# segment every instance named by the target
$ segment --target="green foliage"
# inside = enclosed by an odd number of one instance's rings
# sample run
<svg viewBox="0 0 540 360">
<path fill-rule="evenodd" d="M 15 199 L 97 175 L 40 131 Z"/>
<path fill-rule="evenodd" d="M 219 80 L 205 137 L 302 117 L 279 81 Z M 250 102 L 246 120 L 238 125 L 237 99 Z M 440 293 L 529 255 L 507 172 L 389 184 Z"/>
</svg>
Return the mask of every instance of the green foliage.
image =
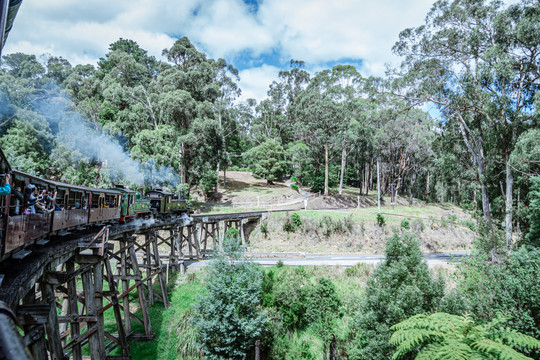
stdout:
<svg viewBox="0 0 540 360">
<path fill-rule="evenodd" d="M 250 166 L 250 168 L 255 176 L 256 175 L 267 180 L 268 184 L 272 184 L 274 180 L 280 180 L 287 170 L 288 168 L 285 158 L 285 153 L 282 145 L 278 142 L 272 140 L 268 140 L 263 143 L 251 149 L 243 155 Z"/>
<path fill-rule="evenodd" d="M 444 294 L 444 281 L 440 278 L 434 278 L 429 270 L 425 261 L 414 233 L 403 231 L 400 235 L 396 233 L 387 240 L 386 251 L 386 257 L 383 263 L 378 266 L 367 282 L 365 295 L 360 304 L 355 324 L 356 337 L 349 350 L 349 354 L 355 358 L 388 359 L 393 351 L 393 347 L 388 342 L 391 335 L 390 327 L 395 324 L 415 314 L 433 311 L 437 309 Z"/>
<path fill-rule="evenodd" d="M 346 276 L 351 277 L 355 277 L 366 278 L 371 274 L 372 270 L 372 266 L 365 263 L 358 263 L 353 266 L 345 269 L 345 272 Z"/>
<path fill-rule="evenodd" d="M 487 258 L 485 254 L 462 260 L 462 263 L 458 266 L 459 270 L 456 289 L 446 297 L 442 307 L 443 311 L 459 314 L 466 312 L 473 314 L 475 318 L 482 322 L 487 322 L 496 317 L 498 313 L 511 317 L 508 322 L 511 327 L 523 333 L 536 338 L 540 338 L 540 283 L 537 278 L 540 270 L 540 249 L 521 247 L 500 263 L 486 262 Z"/>
<path fill-rule="evenodd" d="M 287 216 L 285 220 L 285 222 L 283 226 L 283 230 L 287 232 L 294 232 L 300 227 L 302 227 L 303 223 L 301 218 L 299 214 L 297 213 L 293 213 L 291 217 Z"/>
<path fill-rule="evenodd" d="M 298 185 L 294 184 L 292 184 L 291 183 L 290 188 L 296 191 L 299 191 L 299 189 Z"/>
<path fill-rule="evenodd" d="M 292 222 L 296 228 L 301 227 L 303 223 L 302 224 L 302 220 L 299 214 L 297 213 L 293 213 L 291 217 Z"/>
<path fill-rule="evenodd" d="M 475 232 L 477 231 L 477 227 L 476 222 L 472 219 L 468 218 L 459 221 L 459 224 L 468 228 L 472 231 Z"/>
<path fill-rule="evenodd" d="M 401 227 L 405 229 L 409 229 L 410 225 L 410 223 L 408 219 L 403 219 L 401 222 Z"/>
<path fill-rule="evenodd" d="M 231 233 L 225 237 L 223 246 L 210 266 L 205 281 L 204 294 L 199 297 L 194 307 L 194 325 L 196 329 L 198 342 L 204 347 L 205 354 L 208 359 L 245 359 L 262 333 L 266 319 L 266 314 L 261 308 L 261 292 L 263 284 L 263 277 L 261 267 L 243 257 L 244 251 L 238 241 Z"/>
<path fill-rule="evenodd" d="M 349 215 L 344 218 L 337 218 L 328 216 L 324 216 L 319 222 L 319 227 L 324 236 L 328 237 L 333 234 L 351 234 L 354 224 L 353 220 L 351 215 Z"/>
<path fill-rule="evenodd" d="M 213 196 L 215 191 L 216 184 L 218 180 L 218 176 L 216 172 L 217 171 L 207 170 L 202 176 L 200 180 L 199 185 L 203 191 L 207 199 Z"/>
<path fill-rule="evenodd" d="M 530 224 L 529 230 L 525 238 L 526 243 L 530 244 L 537 247 L 540 247 L 540 176 L 536 176 L 531 178 L 531 186 L 529 194 L 529 207 L 528 216 Z"/>
<path fill-rule="evenodd" d="M 382 213 L 377 213 L 376 220 L 377 220 L 377 224 L 381 227 L 385 226 L 386 222 L 384 215 L 380 214 Z"/>
<path fill-rule="evenodd" d="M 234 241 L 239 242 L 241 239 L 240 231 L 237 229 L 232 227 L 226 230 L 225 237 L 229 239 L 230 241 Z"/>
<path fill-rule="evenodd" d="M 316 282 L 312 282 L 303 267 L 293 269 L 284 267 L 278 272 L 269 271 L 265 276 L 265 286 L 263 286 L 263 293 L 264 305 L 268 307 L 275 307 L 280 314 L 283 327 L 290 330 L 303 329 L 308 326 L 313 326 L 321 336 L 329 335 L 328 330 L 332 328 L 333 320 L 341 316 L 339 309 L 341 303 L 334 285 L 331 281 L 324 277 L 319 277 Z"/>
<path fill-rule="evenodd" d="M 495 227 L 489 227 L 481 218 L 479 221 L 477 235 L 473 245 L 475 250 L 481 254 L 485 254 L 488 260 L 494 262 L 499 262 L 506 257 L 506 248 L 505 235 L 503 231 Z"/>
<path fill-rule="evenodd" d="M 408 359 L 410 354 L 416 354 L 416 359 L 446 359 L 450 360 L 467 359 L 495 359 L 506 360 L 530 359 L 514 349 L 525 350 L 540 349 L 540 341 L 503 325 L 509 320 L 499 316 L 485 325 L 476 325 L 468 315 L 462 316 L 452 315 L 445 313 L 436 313 L 431 315 L 423 314 L 418 314 L 391 327 L 395 331 L 390 340 L 391 344 L 397 347 L 392 359 Z"/>
<path fill-rule="evenodd" d="M 260 226 L 262 234 L 266 237 L 268 236 L 268 223 L 266 222 L 261 222 L 261 228 Z"/>
</svg>

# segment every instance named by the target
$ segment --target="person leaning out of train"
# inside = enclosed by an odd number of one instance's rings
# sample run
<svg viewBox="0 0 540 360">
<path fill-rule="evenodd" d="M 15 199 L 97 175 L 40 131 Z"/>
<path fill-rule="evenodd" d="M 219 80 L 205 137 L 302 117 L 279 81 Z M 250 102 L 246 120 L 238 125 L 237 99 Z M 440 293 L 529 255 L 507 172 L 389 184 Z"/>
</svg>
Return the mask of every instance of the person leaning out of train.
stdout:
<svg viewBox="0 0 540 360">
<path fill-rule="evenodd" d="M 55 209 L 48 209 L 47 204 L 47 202 L 48 194 L 46 189 L 43 189 L 40 194 L 37 190 L 33 194 L 38 193 L 37 197 L 37 201 L 35 205 L 37 208 L 36 213 L 48 213 L 53 211 Z"/>
<path fill-rule="evenodd" d="M 28 184 L 25 188 L 25 207 L 24 214 L 34 214 L 36 213 L 35 209 L 35 205 L 37 201 L 37 191 L 36 186 L 32 184 Z"/>
<path fill-rule="evenodd" d="M 44 195 L 44 200 L 46 209 L 50 210 L 54 208 L 53 205 L 56 199 L 57 192 L 56 191 L 56 190 L 51 191 L 53 192 L 46 192 Z"/>
<path fill-rule="evenodd" d="M 11 176 L 10 174 L 6 174 L 5 179 L 5 185 L 2 187 L 0 187 L 0 195 L 5 195 L 10 194 L 11 190 L 11 186 L 10 184 L 11 180 Z"/>
</svg>

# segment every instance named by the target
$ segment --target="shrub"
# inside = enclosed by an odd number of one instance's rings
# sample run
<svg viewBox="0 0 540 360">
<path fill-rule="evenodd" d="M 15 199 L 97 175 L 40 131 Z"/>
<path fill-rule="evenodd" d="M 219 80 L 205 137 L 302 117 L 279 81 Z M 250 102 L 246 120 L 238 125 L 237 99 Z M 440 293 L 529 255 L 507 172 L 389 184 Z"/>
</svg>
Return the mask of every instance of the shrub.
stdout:
<svg viewBox="0 0 540 360">
<path fill-rule="evenodd" d="M 409 220 L 405 218 L 401 222 L 401 227 L 407 229 L 409 229 L 410 224 Z"/>
<path fill-rule="evenodd" d="M 466 227 L 470 229 L 471 231 L 476 232 L 477 228 L 476 224 L 473 219 L 467 218 L 469 219 L 464 219 L 459 222 L 460 224 L 461 225 Z"/>
<path fill-rule="evenodd" d="M 261 231 L 266 238 L 268 235 L 268 224 L 266 222 L 262 222 L 261 225 Z"/>
<path fill-rule="evenodd" d="M 484 254 L 464 259 L 458 267 L 457 285 L 455 291 L 447 296 L 441 310 L 459 315 L 465 312 L 473 314 L 476 319 L 487 322 L 496 317 L 498 312 L 512 318 L 507 322 L 509 326 L 516 330 L 533 337 L 540 338 L 540 283 L 537 278 L 540 267 L 540 249 L 522 247 L 511 254 L 509 258 L 499 264 L 486 262 L 487 256 Z M 539 358 L 540 353 L 536 353 L 536 358 Z"/>
<path fill-rule="evenodd" d="M 223 245 L 209 267 L 203 293 L 194 305 L 194 325 L 196 330 L 198 343 L 204 347 L 206 358 L 211 360 L 226 359 L 245 359 L 248 353 L 253 347 L 255 342 L 261 335 L 266 319 L 266 313 L 260 309 L 263 276 L 260 266 L 243 257 L 244 251 L 236 239 L 226 236 Z"/>
<path fill-rule="evenodd" d="M 389 359 L 394 349 L 388 342 L 391 335 L 390 327 L 395 324 L 417 313 L 431 312 L 437 308 L 444 293 L 444 281 L 440 278 L 433 278 L 425 261 L 414 233 L 407 232 L 400 234 L 395 234 L 387 240 L 385 261 L 380 264 L 369 278 L 366 285 L 366 295 L 360 304 L 355 323 L 356 335 L 349 350 L 349 354 L 352 358 L 371 359 Z"/>
<path fill-rule="evenodd" d="M 376 218 L 377 222 L 377 224 L 381 227 L 385 226 L 386 222 L 385 217 L 380 213 L 378 213 Z"/>
<path fill-rule="evenodd" d="M 365 263 L 358 263 L 353 266 L 345 269 L 345 273 L 347 277 L 353 277 L 364 278 L 368 277 L 371 273 L 373 267 Z"/>
<path fill-rule="evenodd" d="M 302 226 L 302 220 L 299 214 L 297 213 L 293 213 L 291 219 L 295 227 L 297 228 Z"/>
<path fill-rule="evenodd" d="M 231 240 L 236 240 L 234 241 L 240 242 L 241 238 L 239 229 L 233 228 L 232 227 L 228 229 L 227 230 L 225 234 L 225 238 L 227 238 Z"/>
<path fill-rule="evenodd" d="M 283 226 L 283 230 L 287 232 L 295 232 L 296 230 L 296 226 L 290 216 L 287 216 L 285 220 L 285 222 Z"/>
<path fill-rule="evenodd" d="M 206 199 L 208 199 L 214 195 L 215 189 L 216 184 L 218 180 L 218 176 L 216 171 L 210 170 L 208 170 L 203 173 L 199 182 L 199 186 L 200 186 L 205 195 Z"/>
<path fill-rule="evenodd" d="M 276 263 L 276 267 L 279 268 L 283 267 L 284 265 L 283 261 L 281 260 L 280 260 Z"/>
<path fill-rule="evenodd" d="M 529 230 L 525 238 L 527 243 L 540 248 L 540 176 L 536 176 L 531 178 L 531 184 L 530 191 L 528 195 L 530 202 L 528 209 L 528 218 L 530 222 Z"/>
</svg>

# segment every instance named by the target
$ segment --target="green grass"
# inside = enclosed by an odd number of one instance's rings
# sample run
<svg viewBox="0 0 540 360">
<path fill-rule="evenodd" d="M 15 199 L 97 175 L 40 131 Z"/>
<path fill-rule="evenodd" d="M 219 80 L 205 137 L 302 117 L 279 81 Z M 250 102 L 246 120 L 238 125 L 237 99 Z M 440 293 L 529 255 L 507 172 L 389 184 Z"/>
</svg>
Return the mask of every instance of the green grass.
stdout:
<svg viewBox="0 0 540 360">
<path fill-rule="evenodd" d="M 385 216 L 387 223 L 400 224 L 404 217 L 415 219 L 413 218 L 429 219 L 430 215 L 438 219 L 440 218 L 441 207 L 437 205 L 417 206 L 408 207 L 410 206 L 399 205 L 394 207 L 388 206 L 381 207 L 381 213 Z M 352 220 L 356 222 L 361 220 L 366 221 L 371 221 L 376 222 L 376 216 L 378 211 L 377 207 L 366 207 L 368 208 L 352 209 L 338 211 L 324 210 L 318 210 L 296 211 L 301 217 L 320 220 L 324 217 L 330 217 L 338 219 L 342 219 L 348 216 L 352 216 Z M 287 212 L 278 212 L 271 215 L 278 218 L 287 216 Z M 291 214 L 294 212 L 288 212 Z"/>
<path fill-rule="evenodd" d="M 179 358 L 177 351 L 177 341 L 178 339 L 175 325 L 184 312 L 190 309 L 202 287 L 200 280 L 196 279 L 190 282 L 185 281 L 186 279 L 180 279 L 180 275 L 169 276 L 169 282 L 167 289 L 171 306 L 165 310 L 162 302 L 156 300 L 153 305 L 149 307 L 149 313 L 152 327 L 155 337 L 153 341 L 147 341 L 133 340 L 128 342 L 129 352 L 133 360 L 153 359 L 158 360 L 175 360 Z M 114 312 L 110 309 L 104 313 L 104 317 L 107 330 L 117 334 Z M 143 326 L 132 320 L 132 330 L 136 333 L 144 333 Z M 137 291 L 133 291 L 129 296 L 132 305 L 138 301 Z M 116 349 L 111 355 L 120 355 L 119 349 Z M 159 284 L 155 284 L 154 291 L 160 291 Z M 136 316 L 142 319 L 140 310 L 136 312 Z M 182 282 L 178 283 L 179 278 Z"/>
<path fill-rule="evenodd" d="M 192 304 L 196 301 L 197 295 L 201 290 L 202 287 L 199 279 L 192 282 L 179 284 L 170 295 L 171 306 L 165 310 L 161 303 L 154 304 L 149 311 L 155 338 L 152 342 L 129 341 L 130 353 L 133 360 L 144 359 L 167 360 L 174 360 L 178 359 L 177 346 L 177 339 L 175 324 L 183 313 L 191 308 Z M 134 327 L 135 331 L 143 331 L 139 324 L 138 328 Z"/>
</svg>

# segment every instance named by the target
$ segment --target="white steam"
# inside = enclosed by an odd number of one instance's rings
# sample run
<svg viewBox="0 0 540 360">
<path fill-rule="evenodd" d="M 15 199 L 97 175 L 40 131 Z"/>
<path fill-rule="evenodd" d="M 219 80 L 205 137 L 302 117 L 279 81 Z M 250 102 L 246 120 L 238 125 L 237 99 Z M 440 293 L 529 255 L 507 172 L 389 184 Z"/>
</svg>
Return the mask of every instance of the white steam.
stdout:
<svg viewBox="0 0 540 360">
<path fill-rule="evenodd" d="M 83 156 L 95 161 L 103 163 L 104 169 L 109 170 L 111 178 L 116 181 L 124 179 L 126 183 L 141 186 L 146 183 L 150 186 L 159 186 L 166 184 L 175 187 L 181 182 L 176 172 L 169 166 L 157 166 L 154 161 L 142 162 L 132 158 L 129 152 L 125 151 L 118 141 L 105 134 L 100 126 L 95 124 L 91 126 L 77 113 L 64 110 L 70 101 L 64 98 L 60 99 L 56 98 L 43 106 L 41 110 L 47 113 L 46 117 L 52 128 L 57 128 L 56 139 L 72 150 L 78 152 Z"/>
</svg>

